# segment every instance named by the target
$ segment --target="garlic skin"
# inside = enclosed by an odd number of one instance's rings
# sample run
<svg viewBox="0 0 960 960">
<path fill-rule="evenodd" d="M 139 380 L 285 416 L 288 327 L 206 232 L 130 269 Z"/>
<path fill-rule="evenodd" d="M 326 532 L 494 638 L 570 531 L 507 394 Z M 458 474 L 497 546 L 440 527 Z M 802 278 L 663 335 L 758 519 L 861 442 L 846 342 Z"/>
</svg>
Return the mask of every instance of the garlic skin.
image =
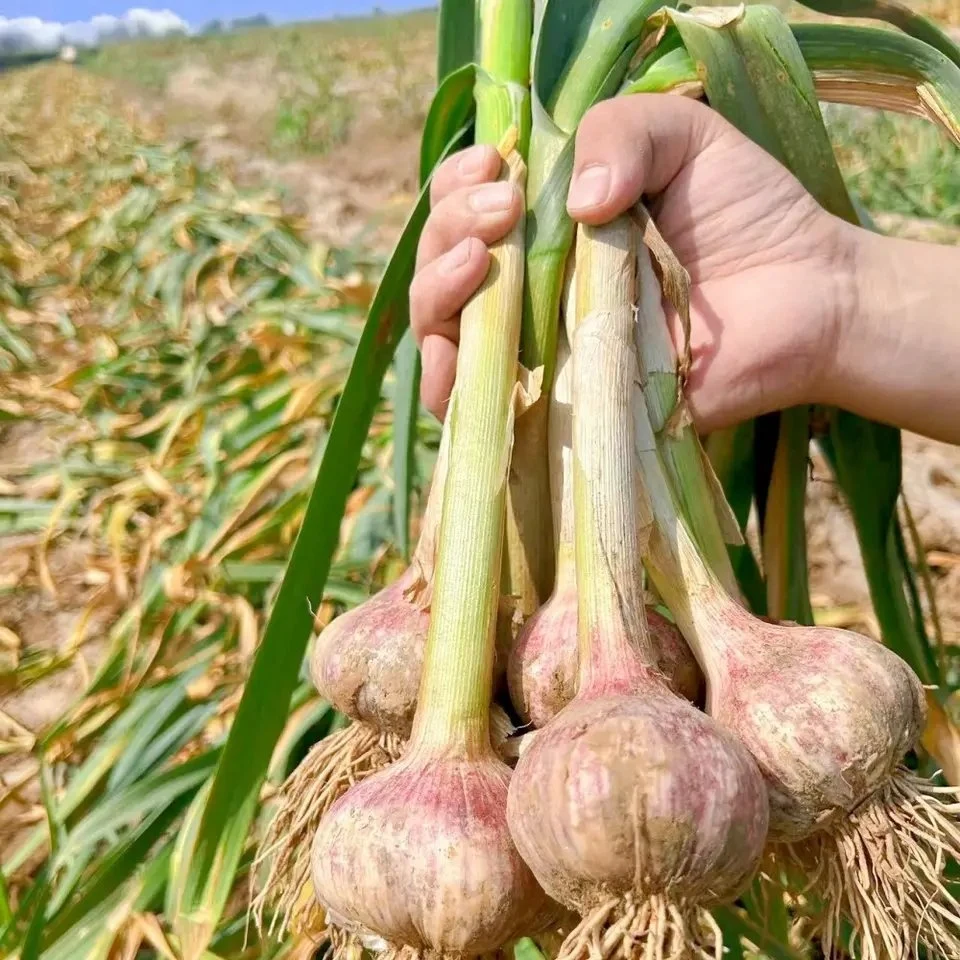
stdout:
<svg viewBox="0 0 960 960">
<path fill-rule="evenodd" d="M 754 762 L 739 743 L 693 707 L 665 691 L 653 681 L 635 696 L 603 695 L 577 699 L 534 737 L 517 764 L 508 799 L 508 822 L 517 847 L 548 895 L 585 916 L 609 899 L 642 890 L 644 897 L 664 893 L 673 901 L 686 900 L 710 904 L 733 899 L 749 881 L 759 863 L 767 835 L 768 803 L 764 784 Z"/>
<path fill-rule="evenodd" d="M 850 631 L 767 622 L 754 616 L 727 593 L 703 558 L 684 522 L 679 518 L 657 452 L 656 441 L 644 406 L 637 405 L 637 449 L 655 520 L 645 561 L 651 580 L 672 613 L 707 678 L 707 713 L 741 740 L 755 758 L 766 779 L 771 801 L 771 840 L 785 842 L 800 840 L 846 816 L 884 784 L 919 738 L 925 719 L 925 695 L 918 678 L 904 661 L 883 645 Z"/>
<path fill-rule="evenodd" d="M 369 724 L 379 732 L 409 737 L 416 705 L 429 626 L 438 536 L 449 464 L 450 437 L 445 432 L 441 439 L 417 545 L 407 570 L 395 581 L 353 609 L 335 618 L 315 639 L 309 662 L 311 679 L 318 692 L 339 711 L 352 718 Z"/>
<path fill-rule="evenodd" d="M 431 590 L 415 562 L 397 580 L 360 605 L 333 620 L 316 639 L 309 662 L 311 680 L 319 693 L 339 711 L 356 720 L 368 723 L 380 732 L 409 737 L 416 708 L 429 626 L 429 597 Z M 513 644 L 509 621 L 497 622 L 494 676 L 500 679 L 505 667 L 507 649 Z"/>
<path fill-rule="evenodd" d="M 357 932 L 373 929 L 392 946 L 402 945 L 439 954 L 473 956 L 496 951 L 511 940 L 543 929 L 557 916 L 557 906 L 549 901 L 515 848 L 503 817 L 511 770 L 494 757 L 430 756 L 429 761 L 419 749 L 351 789 L 332 807 L 321 822 L 313 846 L 312 872 L 315 893 L 320 904 L 334 915 L 351 918 Z"/>
<path fill-rule="evenodd" d="M 573 699 L 576 693 L 578 664 L 577 604 L 575 583 L 558 590 L 525 624 L 510 654 L 507 671 L 511 699 L 523 720 L 540 729 Z M 677 628 L 653 608 L 647 607 L 646 611 L 649 639 L 656 663 L 671 691 L 695 704 L 702 704 L 705 688 L 703 676 L 693 655 Z"/>
<path fill-rule="evenodd" d="M 356 720 L 367 722 L 380 731 L 409 736 L 415 710 L 429 623 L 428 607 L 409 598 L 408 594 L 417 589 L 420 574 L 413 564 L 399 579 L 359 606 L 333 620 L 317 637 L 310 659 L 310 676 L 319 693 L 338 710 Z"/>
<path fill-rule="evenodd" d="M 506 670 L 511 700 L 523 720 L 540 729 L 574 698 L 577 691 L 578 662 L 578 605 L 575 548 L 573 424 L 574 371 L 568 334 L 562 325 L 558 333 L 556 374 L 550 396 L 548 445 L 551 479 L 551 493 L 556 549 L 556 581 L 550 598 L 527 620 L 508 654 Z M 703 701 L 705 682 L 696 660 L 679 630 L 651 607 L 645 609 L 650 654 L 673 692 L 697 704 Z M 572 270 L 568 276 L 566 302 L 574 291 Z M 566 303 L 566 312 L 571 318 L 577 311 L 573 301 Z M 639 563 L 635 564 L 638 577 L 642 574 Z"/>
<path fill-rule="evenodd" d="M 771 806 L 771 840 L 797 842 L 852 812 L 894 773 L 905 754 L 918 742 L 926 720 L 925 692 L 912 669 L 887 647 L 860 635 L 835 629 L 788 626 L 762 622 L 731 604 L 718 631 L 719 618 L 713 619 L 715 632 L 729 637 L 710 658 L 715 665 L 707 712 L 742 741 L 759 765 L 767 783 Z"/>
<path fill-rule="evenodd" d="M 522 719 L 536 728 L 542 727 L 572 699 L 576 692 L 577 670 L 577 610 L 575 585 L 562 592 L 556 591 L 525 623 L 510 654 L 507 672 L 508 685 L 511 701 Z"/>
</svg>

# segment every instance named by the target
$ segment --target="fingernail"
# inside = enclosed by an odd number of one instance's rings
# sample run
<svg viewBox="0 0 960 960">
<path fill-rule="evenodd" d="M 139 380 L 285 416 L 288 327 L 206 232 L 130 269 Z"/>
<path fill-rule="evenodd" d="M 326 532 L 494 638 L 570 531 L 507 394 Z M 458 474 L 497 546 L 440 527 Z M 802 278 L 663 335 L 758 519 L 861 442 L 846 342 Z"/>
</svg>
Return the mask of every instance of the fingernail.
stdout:
<svg viewBox="0 0 960 960">
<path fill-rule="evenodd" d="M 608 197 L 610 190 L 611 177 L 609 167 L 604 164 L 594 164 L 581 171 L 574 180 L 569 192 L 567 205 L 569 210 L 586 210 L 602 204 Z"/>
<path fill-rule="evenodd" d="M 457 170 L 462 175 L 470 175 L 479 171 L 484 165 L 484 160 L 487 154 L 486 148 L 482 146 L 474 146 L 463 151 L 460 155 L 457 162 Z"/>
<path fill-rule="evenodd" d="M 442 257 L 440 267 L 442 273 L 446 274 L 450 274 L 455 272 L 466 264 L 470 258 L 472 239 L 468 237 L 461 241 Z"/>
<path fill-rule="evenodd" d="M 509 209 L 512 204 L 514 195 L 514 187 L 505 181 L 485 185 L 475 190 L 469 195 L 468 202 L 473 211 L 483 213 L 492 213 Z"/>
</svg>

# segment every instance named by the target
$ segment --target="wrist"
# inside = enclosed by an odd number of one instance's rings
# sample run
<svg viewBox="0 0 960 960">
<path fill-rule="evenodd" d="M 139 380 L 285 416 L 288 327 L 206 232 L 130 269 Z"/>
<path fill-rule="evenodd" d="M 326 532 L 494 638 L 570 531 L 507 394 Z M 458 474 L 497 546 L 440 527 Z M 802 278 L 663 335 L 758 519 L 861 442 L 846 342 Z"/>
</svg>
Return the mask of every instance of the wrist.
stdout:
<svg viewBox="0 0 960 960">
<path fill-rule="evenodd" d="M 843 408 L 867 418 L 954 443 L 960 442 L 960 429 L 956 416 L 956 371 L 960 366 L 960 325 L 955 308 L 960 296 L 960 257 L 957 248 L 882 236 L 867 230 L 851 228 L 845 239 L 852 267 L 847 306 L 840 308 L 834 359 L 829 366 L 819 402 Z"/>
<path fill-rule="evenodd" d="M 811 393 L 814 402 L 838 406 L 845 406 L 849 387 L 863 359 L 865 336 L 864 325 L 866 319 L 875 316 L 875 309 L 869 305 L 883 299 L 882 288 L 886 274 L 882 265 L 883 253 L 873 242 L 875 235 L 866 229 L 835 218 L 835 240 L 829 276 L 831 288 L 831 313 L 827 321 L 828 330 L 824 338 L 825 348 L 823 362 Z"/>
</svg>

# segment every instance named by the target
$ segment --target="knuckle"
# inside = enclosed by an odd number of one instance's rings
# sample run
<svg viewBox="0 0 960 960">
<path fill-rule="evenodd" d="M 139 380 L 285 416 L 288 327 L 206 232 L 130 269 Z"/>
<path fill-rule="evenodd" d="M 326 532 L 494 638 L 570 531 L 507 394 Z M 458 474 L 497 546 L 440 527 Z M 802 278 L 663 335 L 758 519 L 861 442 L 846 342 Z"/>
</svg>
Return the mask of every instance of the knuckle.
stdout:
<svg viewBox="0 0 960 960">
<path fill-rule="evenodd" d="M 459 153 L 448 157 L 439 164 L 435 169 L 431 184 L 431 197 L 439 190 L 442 190 L 445 184 L 449 184 L 457 179 Z"/>
<path fill-rule="evenodd" d="M 423 271 L 419 271 L 411 281 L 408 293 L 411 325 L 416 332 L 420 332 L 429 323 L 430 307 L 432 296 L 432 289 L 428 275 Z"/>
<path fill-rule="evenodd" d="M 417 246 L 416 258 L 415 277 L 429 264 L 431 258 L 430 255 L 433 245 L 432 241 L 434 232 L 431 218 L 428 217 L 420 236 Z"/>
<path fill-rule="evenodd" d="M 584 115 L 579 126 L 577 134 L 577 146 L 589 145 L 599 131 L 608 129 L 610 123 L 618 117 L 622 106 L 619 100 L 604 100 L 592 106 Z"/>
</svg>

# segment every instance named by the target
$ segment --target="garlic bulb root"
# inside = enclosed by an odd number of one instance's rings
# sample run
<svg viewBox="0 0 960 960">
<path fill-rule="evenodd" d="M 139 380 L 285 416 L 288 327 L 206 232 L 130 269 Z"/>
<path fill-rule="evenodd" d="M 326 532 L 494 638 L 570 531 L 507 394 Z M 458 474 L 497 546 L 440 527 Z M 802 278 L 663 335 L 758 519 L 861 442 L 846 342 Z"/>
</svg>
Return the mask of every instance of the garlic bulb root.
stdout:
<svg viewBox="0 0 960 960">
<path fill-rule="evenodd" d="M 269 860 L 270 866 L 266 878 L 251 900 L 251 913 L 259 932 L 264 933 L 264 913 L 268 906 L 273 907 L 273 916 L 266 932 L 281 937 L 302 919 L 298 917 L 303 892 L 310 879 L 310 846 L 322 817 L 347 789 L 399 758 L 405 742 L 395 734 L 381 733 L 367 723 L 355 722 L 314 745 L 304 760 L 284 783 L 277 794 L 277 809 L 258 848 L 251 873 L 251 892 L 260 868 Z"/>
<path fill-rule="evenodd" d="M 397 734 L 379 731 L 368 723 L 355 721 L 347 727 L 315 744 L 303 761 L 281 786 L 276 798 L 278 807 L 258 848 L 251 874 L 251 911 L 258 931 L 281 937 L 295 925 L 301 925 L 302 894 L 310 879 L 310 845 L 323 816 L 346 790 L 400 758 L 407 746 L 407 739 Z M 513 725 L 503 709 L 494 703 L 490 715 L 492 745 L 503 760 L 515 759 L 518 746 Z M 271 865 L 260 889 L 254 893 L 253 885 L 261 867 L 269 860 Z M 274 916 L 265 932 L 263 922 L 267 905 L 273 905 Z"/>
<path fill-rule="evenodd" d="M 852 921 L 858 954 L 864 960 L 909 960 L 915 956 L 917 942 L 924 943 L 942 957 L 960 957 L 960 904 L 945 882 L 944 869 L 950 859 L 960 860 L 960 829 L 956 820 L 960 809 L 960 790 L 940 786 L 901 767 L 864 804 L 798 844 L 776 844 L 774 854 L 807 873 L 809 889 L 823 899 L 824 911 L 816 924 L 825 956 L 830 957 L 841 948 L 844 919 Z"/>
<path fill-rule="evenodd" d="M 631 892 L 619 898 L 613 897 L 595 907 L 570 934 L 556 960 L 604 960 L 616 956 L 623 956 L 624 944 L 631 944 L 630 955 L 652 960 L 672 960 L 687 957 L 709 957 L 721 960 L 723 951 L 722 932 L 710 912 L 701 907 L 677 904 L 661 894 L 639 900 Z"/>
</svg>

